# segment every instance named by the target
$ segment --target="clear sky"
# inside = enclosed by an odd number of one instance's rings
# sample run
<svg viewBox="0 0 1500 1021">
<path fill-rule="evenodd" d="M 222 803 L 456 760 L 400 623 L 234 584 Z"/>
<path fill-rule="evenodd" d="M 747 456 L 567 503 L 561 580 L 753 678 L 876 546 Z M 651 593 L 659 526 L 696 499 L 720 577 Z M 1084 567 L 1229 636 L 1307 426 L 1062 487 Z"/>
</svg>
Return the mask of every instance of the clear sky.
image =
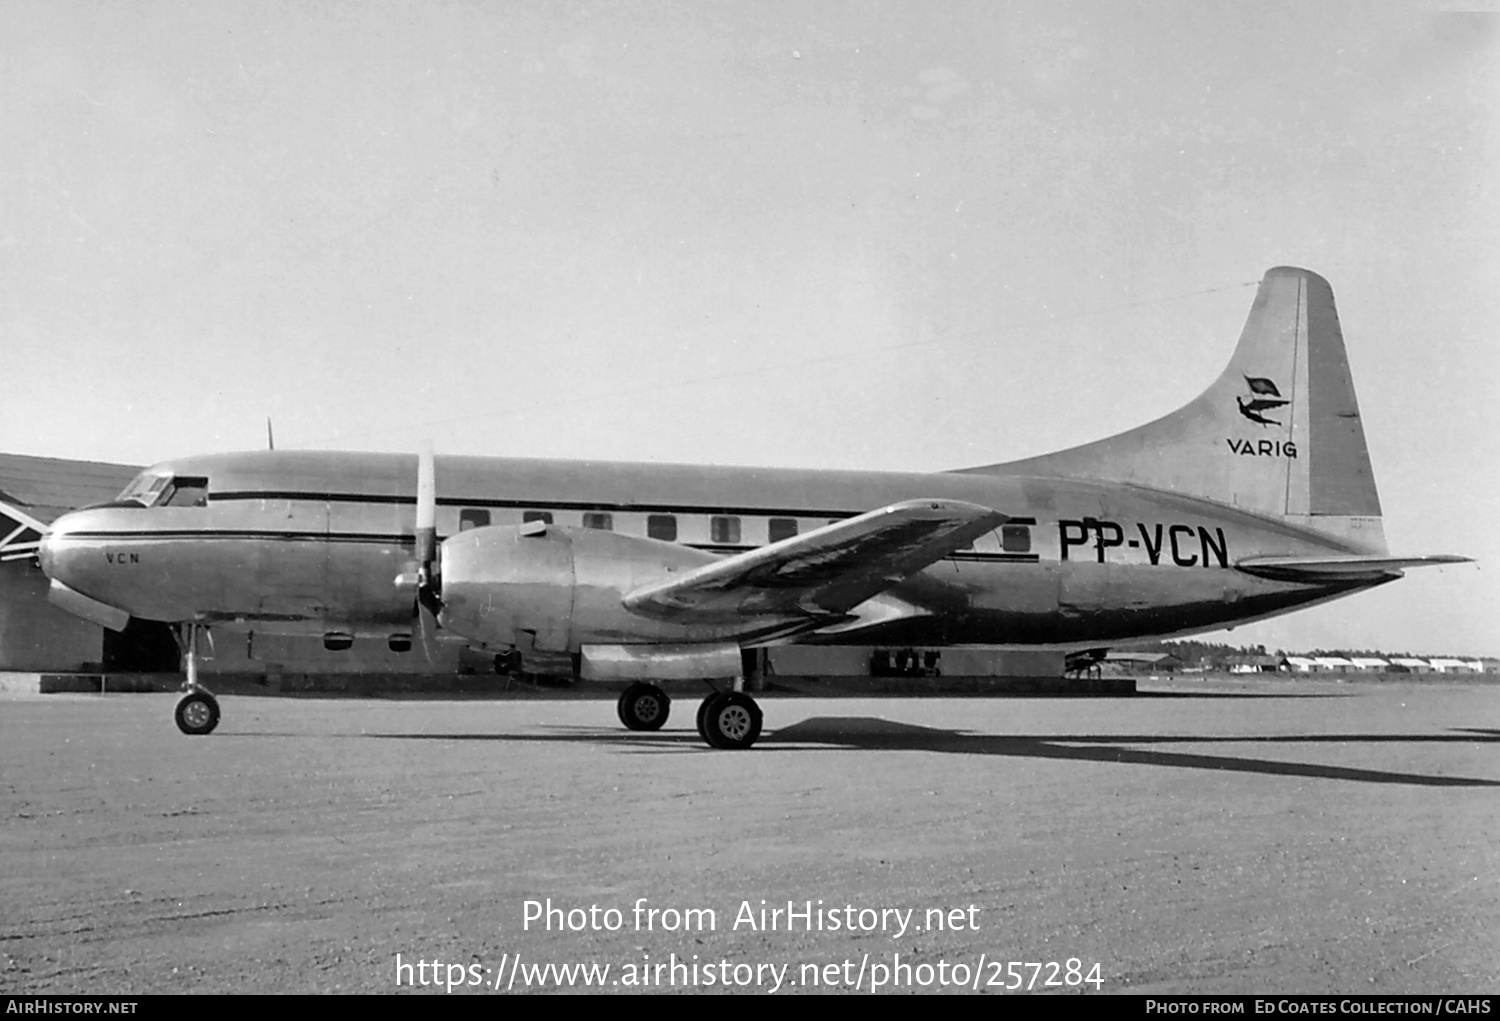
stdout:
<svg viewBox="0 0 1500 1021">
<path fill-rule="evenodd" d="M 1425 570 L 1385 589 L 1229 634 L 1230 642 L 1497 655 L 1500 618 L 1500 212 L 1496 189 L 1500 14 L 1439 12 L 1433 4 L 856 2 L 173 3 L 0 0 L 0 348 L 6 355 L 0 451 L 136 463 L 263 444 L 269 414 L 280 446 L 410 450 L 429 437 L 440 452 L 929 471 L 1023 457 L 1117 432 L 1185 403 L 1226 363 L 1262 272 L 1276 264 L 1304 265 L 1330 279 L 1338 302 L 1394 553 L 1464 552 L 1482 566 Z"/>
</svg>

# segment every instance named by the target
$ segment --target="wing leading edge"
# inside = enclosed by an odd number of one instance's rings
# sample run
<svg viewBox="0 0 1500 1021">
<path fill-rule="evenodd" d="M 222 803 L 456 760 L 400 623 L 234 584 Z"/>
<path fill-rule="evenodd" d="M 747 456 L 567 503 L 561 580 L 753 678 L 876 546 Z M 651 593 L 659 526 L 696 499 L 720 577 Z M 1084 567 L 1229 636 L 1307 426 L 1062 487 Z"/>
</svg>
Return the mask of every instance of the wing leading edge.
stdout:
<svg viewBox="0 0 1500 1021">
<path fill-rule="evenodd" d="M 842 617 L 855 607 L 1009 520 L 1007 515 L 979 505 L 953 500 L 921 499 L 893 504 L 780 542 L 717 561 L 630 592 L 622 600 L 627 609 L 644 616 L 679 623 L 728 623 L 759 616 Z"/>
</svg>

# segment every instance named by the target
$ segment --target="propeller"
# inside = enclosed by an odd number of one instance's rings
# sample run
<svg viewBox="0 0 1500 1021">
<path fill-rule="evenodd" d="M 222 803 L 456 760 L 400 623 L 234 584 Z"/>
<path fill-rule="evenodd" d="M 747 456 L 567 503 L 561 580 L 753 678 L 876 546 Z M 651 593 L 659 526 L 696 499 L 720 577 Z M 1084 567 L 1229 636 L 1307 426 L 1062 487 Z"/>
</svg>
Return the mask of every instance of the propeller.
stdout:
<svg viewBox="0 0 1500 1021">
<path fill-rule="evenodd" d="M 442 609 L 435 523 L 436 509 L 434 460 L 431 444 L 427 442 L 419 452 L 414 537 L 414 560 L 403 573 L 396 577 L 395 583 L 400 591 L 415 593 L 418 618 L 422 617 L 420 610 L 425 607 L 435 619 Z M 426 622 L 423 618 L 418 622 L 425 632 Z"/>
</svg>

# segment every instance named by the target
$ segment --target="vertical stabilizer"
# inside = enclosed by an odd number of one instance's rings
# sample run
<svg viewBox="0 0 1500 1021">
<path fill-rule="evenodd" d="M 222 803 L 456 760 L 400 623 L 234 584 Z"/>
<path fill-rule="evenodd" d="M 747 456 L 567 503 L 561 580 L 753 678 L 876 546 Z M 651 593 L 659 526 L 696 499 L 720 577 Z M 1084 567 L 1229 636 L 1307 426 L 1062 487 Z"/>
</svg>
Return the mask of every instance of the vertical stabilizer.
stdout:
<svg viewBox="0 0 1500 1021">
<path fill-rule="evenodd" d="M 1073 476 L 1132 483 L 1222 502 L 1256 513 L 1280 517 L 1344 539 L 1360 551 L 1385 552 L 1381 512 L 1332 291 L 1326 280 L 1304 269 L 1277 266 L 1264 276 L 1236 349 L 1225 371 L 1203 394 L 1174 413 L 1122 434 L 1053 454 L 969 470 L 983 473 Z"/>
</svg>

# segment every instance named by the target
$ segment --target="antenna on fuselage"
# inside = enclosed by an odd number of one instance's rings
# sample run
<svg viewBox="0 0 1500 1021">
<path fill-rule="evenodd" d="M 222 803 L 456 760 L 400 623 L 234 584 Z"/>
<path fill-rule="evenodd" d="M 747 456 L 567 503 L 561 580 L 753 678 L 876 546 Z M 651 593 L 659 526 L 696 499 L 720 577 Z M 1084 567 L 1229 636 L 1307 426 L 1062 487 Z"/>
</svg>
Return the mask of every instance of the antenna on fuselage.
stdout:
<svg viewBox="0 0 1500 1021">
<path fill-rule="evenodd" d="M 273 451 L 275 450 L 273 429 L 271 417 L 268 415 L 266 418 L 266 425 L 268 445 L 268 449 Z"/>
</svg>

